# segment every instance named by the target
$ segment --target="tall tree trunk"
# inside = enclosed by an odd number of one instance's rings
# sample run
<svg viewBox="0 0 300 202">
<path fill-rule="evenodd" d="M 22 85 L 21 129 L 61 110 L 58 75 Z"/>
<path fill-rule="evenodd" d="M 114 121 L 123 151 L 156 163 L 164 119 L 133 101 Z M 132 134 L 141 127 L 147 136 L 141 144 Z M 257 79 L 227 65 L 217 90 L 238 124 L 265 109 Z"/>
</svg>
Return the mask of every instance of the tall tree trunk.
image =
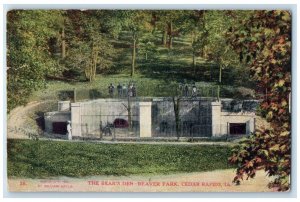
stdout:
<svg viewBox="0 0 300 202">
<path fill-rule="evenodd" d="M 172 33 L 173 35 L 173 25 L 172 21 L 170 21 L 169 26 L 169 49 L 172 49 L 173 38 Z"/>
<path fill-rule="evenodd" d="M 85 74 L 86 78 L 89 82 L 91 82 L 95 80 L 97 64 L 98 60 L 98 49 L 94 46 L 94 42 L 92 45 L 92 49 L 91 54 L 89 61 L 85 70 Z"/>
<path fill-rule="evenodd" d="M 89 62 L 91 61 L 88 61 L 85 67 L 85 72 L 84 70 L 85 74 L 86 81 L 89 81 L 89 72 L 90 66 Z"/>
<path fill-rule="evenodd" d="M 89 82 L 92 82 L 91 71 L 93 64 L 91 62 L 88 72 L 88 76 Z"/>
<path fill-rule="evenodd" d="M 95 80 L 96 73 L 97 59 L 97 51 L 95 51 L 94 54 L 93 63 L 92 76 L 92 80 Z"/>
<path fill-rule="evenodd" d="M 212 83 L 212 64 L 210 64 L 210 80 Z"/>
<path fill-rule="evenodd" d="M 61 36 L 62 43 L 61 41 L 61 53 L 62 59 L 64 59 L 66 55 L 66 49 L 65 34 L 65 29 L 63 26 Z"/>
<path fill-rule="evenodd" d="M 167 26 L 165 26 L 163 33 L 162 39 L 162 43 L 166 48 L 167 42 Z"/>
<path fill-rule="evenodd" d="M 217 100 L 220 101 L 220 89 L 222 74 L 222 65 L 219 65 L 219 76 L 218 89 L 217 96 Z"/>
<path fill-rule="evenodd" d="M 136 37 L 134 34 L 133 38 L 133 42 L 132 55 L 132 63 L 131 72 L 131 76 L 134 76 L 135 71 L 135 67 L 136 53 Z"/>
<path fill-rule="evenodd" d="M 90 73 L 90 80 L 92 81 L 93 80 L 93 76 L 95 61 L 95 56 L 94 47 L 93 45 L 92 52 L 92 63 Z"/>
<path fill-rule="evenodd" d="M 92 51 L 92 63 L 91 67 L 90 74 L 91 81 L 94 81 L 95 79 L 96 72 L 97 60 L 97 56 L 98 52 L 97 51 L 97 46 L 96 48 L 94 43 L 93 42 Z"/>
<path fill-rule="evenodd" d="M 196 60 L 195 51 L 196 51 L 194 46 L 194 42 L 196 41 L 195 37 L 195 33 L 193 31 L 192 35 L 192 39 L 191 43 L 193 52 L 192 53 L 192 62 L 193 60 L 192 64 L 194 75 L 196 72 Z"/>
<path fill-rule="evenodd" d="M 196 72 L 196 59 L 195 52 L 193 49 L 193 63 L 192 67 L 193 65 L 193 71 L 195 75 Z"/>
</svg>

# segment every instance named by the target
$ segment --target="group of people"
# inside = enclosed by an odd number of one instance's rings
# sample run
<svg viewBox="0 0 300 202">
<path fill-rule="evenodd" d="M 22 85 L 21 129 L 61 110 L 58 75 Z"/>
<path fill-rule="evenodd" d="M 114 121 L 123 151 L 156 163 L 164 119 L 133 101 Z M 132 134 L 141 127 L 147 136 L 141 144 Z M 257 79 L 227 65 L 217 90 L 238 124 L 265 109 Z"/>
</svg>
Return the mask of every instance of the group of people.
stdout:
<svg viewBox="0 0 300 202">
<path fill-rule="evenodd" d="M 137 95 L 137 90 L 135 84 L 131 82 L 127 87 L 125 84 L 121 85 L 120 82 L 117 86 L 117 90 L 118 96 L 120 98 L 124 97 L 123 98 L 128 96 L 131 97 L 136 97 Z M 111 83 L 108 87 L 108 90 L 110 97 L 114 97 L 115 86 Z"/>
<path fill-rule="evenodd" d="M 180 84 L 179 87 L 180 91 L 181 89 L 182 95 L 182 96 L 186 97 L 190 96 L 192 97 L 196 97 L 198 94 L 196 85 L 194 83 L 191 87 L 187 84 Z"/>
<path fill-rule="evenodd" d="M 117 94 L 119 98 L 124 98 L 128 96 L 131 97 L 136 97 L 137 95 L 137 89 L 134 83 L 130 82 L 128 86 L 124 84 L 122 85 L 119 83 L 116 88 L 117 88 Z M 187 84 L 179 84 L 179 88 L 181 92 L 181 95 L 185 97 L 190 97 L 188 96 L 194 97 L 198 96 L 198 91 L 196 86 L 194 83 L 192 86 Z M 108 87 L 108 90 L 110 97 L 114 97 L 115 90 L 115 86 L 111 83 Z"/>
</svg>

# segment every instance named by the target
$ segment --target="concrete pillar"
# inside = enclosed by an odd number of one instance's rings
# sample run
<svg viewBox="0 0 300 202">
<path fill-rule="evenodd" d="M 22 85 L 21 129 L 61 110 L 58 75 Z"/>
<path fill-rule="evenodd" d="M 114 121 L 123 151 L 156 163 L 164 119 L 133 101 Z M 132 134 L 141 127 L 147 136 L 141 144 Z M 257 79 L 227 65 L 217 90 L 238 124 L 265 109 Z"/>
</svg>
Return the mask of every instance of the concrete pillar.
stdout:
<svg viewBox="0 0 300 202">
<path fill-rule="evenodd" d="M 247 124 L 249 125 L 249 131 L 247 131 L 248 133 L 247 134 L 253 133 L 255 129 L 255 121 L 253 117 L 251 117 L 251 118 L 248 122 Z"/>
<path fill-rule="evenodd" d="M 53 129 L 52 121 L 51 119 L 52 115 L 51 117 L 52 113 L 50 112 L 44 114 L 45 126 L 45 131 L 49 133 L 52 133 Z"/>
<path fill-rule="evenodd" d="M 82 136 L 81 131 L 81 110 L 80 103 L 71 103 L 71 122 L 72 132 L 72 136 Z"/>
<path fill-rule="evenodd" d="M 139 104 L 140 114 L 139 112 L 140 126 L 140 137 L 151 137 L 152 135 L 152 130 L 151 132 L 152 125 L 151 121 L 152 119 L 151 110 L 152 102 L 140 102 Z"/>
<path fill-rule="evenodd" d="M 211 103 L 212 117 L 212 136 L 215 137 L 217 136 L 221 136 L 221 102 L 213 102 Z"/>
<path fill-rule="evenodd" d="M 70 111 L 70 101 L 58 101 L 58 111 Z"/>
</svg>

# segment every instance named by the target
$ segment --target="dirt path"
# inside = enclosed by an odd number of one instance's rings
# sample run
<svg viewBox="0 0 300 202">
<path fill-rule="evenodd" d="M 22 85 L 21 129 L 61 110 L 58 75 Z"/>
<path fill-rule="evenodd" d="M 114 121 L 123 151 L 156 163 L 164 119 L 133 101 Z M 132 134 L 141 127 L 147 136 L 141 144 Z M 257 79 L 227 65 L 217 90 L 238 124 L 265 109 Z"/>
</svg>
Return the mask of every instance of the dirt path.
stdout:
<svg viewBox="0 0 300 202">
<path fill-rule="evenodd" d="M 31 116 L 33 115 L 35 110 L 42 104 L 48 103 L 46 102 L 48 101 L 40 102 L 35 101 L 29 103 L 25 106 L 21 106 L 17 107 L 11 111 L 7 118 L 7 138 L 22 139 L 27 139 L 29 135 L 26 135 L 26 132 L 30 132 L 36 130 L 37 130 L 37 126 Z"/>
<path fill-rule="evenodd" d="M 14 192 L 75 192 L 270 192 L 275 191 L 268 188 L 267 185 L 270 180 L 266 175 L 264 171 L 259 171 L 255 179 L 244 180 L 239 187 L 231 183 L 235 173 L 233 169 L 229 169 L 227 170 L 220 170 L 209 172 L 200 172 L 177 174 L 153 176 L 123 176 L 119 177 L 115 176 L 99 176 L 83 178 L 81 179 L 64 177 L 48 179 L 8 179 L 8 185 L 9 191 Z"/>
</svg>

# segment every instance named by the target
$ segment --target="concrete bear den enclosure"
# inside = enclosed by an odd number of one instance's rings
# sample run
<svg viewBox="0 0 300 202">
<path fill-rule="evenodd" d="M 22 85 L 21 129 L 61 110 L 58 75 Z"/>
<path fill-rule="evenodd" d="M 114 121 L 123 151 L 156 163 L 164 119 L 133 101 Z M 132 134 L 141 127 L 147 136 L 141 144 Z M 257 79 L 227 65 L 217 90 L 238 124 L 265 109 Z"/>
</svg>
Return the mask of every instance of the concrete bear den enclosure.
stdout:
<svg viewBox="0 0 300 202">
<path fill-rule="evenodd" d="M 67 125 L 69 120 L 72 128 L 72 137 L 75 139 L 102 139 L 113 140 L 120 139 L 124 140 L 129 139 L 188 139 L 223 138 L 233 138 L 248 135 L 255 130 L 255 111 L 258 104 L 257 100 L 246 100 L 222 99 L 218 100 L 211 98 L 198 97 L 188 98 L 158 97 L 154 98 L 139 98 L 113 99 L 112 98 L 91 100 L 78 102 L 64 101 L 58 101 L 58 111 L 44 113 L 45 127 L 45 134 L 63 139 L 67 138 Z"/>
</svg>

